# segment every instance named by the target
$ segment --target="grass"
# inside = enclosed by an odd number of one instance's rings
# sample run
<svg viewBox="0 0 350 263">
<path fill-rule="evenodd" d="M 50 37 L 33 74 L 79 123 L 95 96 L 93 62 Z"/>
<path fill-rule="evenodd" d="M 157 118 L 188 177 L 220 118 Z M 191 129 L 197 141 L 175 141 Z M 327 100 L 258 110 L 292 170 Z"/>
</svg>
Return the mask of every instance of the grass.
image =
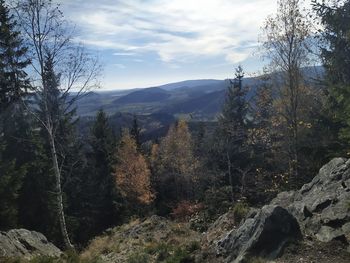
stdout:
<svg viewBox="0 0 350 263">
<path fill-rule="evenodd" d="M 200 242 L 194 241 L 185 246 L 177 246 L 171 245 L 164 243 L 152 243 L 148 244 L 144 250 L 144 253 L 148 254 L 156 258 L 156 262 L 173 263 L 188 263 L 195 262 L 191 254 L 200 248 Z"/>
<path fill-rule="evenodd" d="M 232 209 L 233 211 L 235 222 L 237 225 L 245 218 L 249 211 L 249 207 L 246 203 L 242 202 L 237 202 Z"/>
<path fill-rule="evenodd" d="M 150 256 L 148 254 L 144 253 L 136 253 L 132 254 L 128 257 L 127 262 L 128 263 L 148 263 L 150 260 Z"/>
</svg>

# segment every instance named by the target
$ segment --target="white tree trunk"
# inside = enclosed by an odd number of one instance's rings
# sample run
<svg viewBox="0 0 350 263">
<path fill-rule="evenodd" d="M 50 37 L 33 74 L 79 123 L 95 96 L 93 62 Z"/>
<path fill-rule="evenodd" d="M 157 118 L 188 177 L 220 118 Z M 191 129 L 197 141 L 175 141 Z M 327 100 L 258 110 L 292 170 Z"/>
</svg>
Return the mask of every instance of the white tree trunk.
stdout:
<svg viewBox="0 0 350 263">
<path fill-rule="evenodd" d="M 57 155 L 54 137 L 52 133 L 50 131 L 48 134 L 49 136 L 50 146 L 53 164 L 53 168 L 55 177 L 55 189 L 57 210 L 60 229 L 65 247 L 68 249 L 74 249 L 74 247 L 71 242 L 68 233 L 65 219 L 63 203 L 63 195 L 61 185 L 61 173 L 59 168 Z"/>
</svg>

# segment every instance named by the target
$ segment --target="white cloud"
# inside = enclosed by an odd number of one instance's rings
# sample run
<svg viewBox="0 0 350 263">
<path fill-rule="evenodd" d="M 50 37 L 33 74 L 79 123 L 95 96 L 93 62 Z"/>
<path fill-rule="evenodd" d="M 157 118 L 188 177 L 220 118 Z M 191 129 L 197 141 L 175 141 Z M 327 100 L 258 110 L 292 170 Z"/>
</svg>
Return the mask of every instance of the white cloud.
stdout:
<svg viewBox="0 0 350 263">
<path fill-rule="evenodd" d="M 269 0 L 255 0 L 251 1 L 233 0 L 150 0 L 146 1 L 142 0 L 127 1 L 123 0 L 104 0 L 95 5 L 92 0 L 66 2 L 67 10 L 71 10 L 69 16 L 84 31 L 80 39 L 87 44 L 102 48 L 116 49 L 115 53 L 120 56 L 127 54 L 150 52 L 156 52 L 164 62 L 181 62 L 192 61 L 199 57 L 222 56 L 229 62 L 234 63 L 241 62 L 249 56 L 252 49 L 241 50 L 242 46 L 249 42 L 255 42 L 261 26 L 267 15 L 277 7 L 275 1 Z"/>
<path fill-rule="evenodd" d="M 256 45 L 257 40 L 260 29 L 266 17 L 276 9 L 276 0 L 254 0 L 250 1 L 238 0 L 140 0 L 102 0 L 98 5 L 92 0 L 66 2 L 67 10 L 71 10 L 71 18 L 85 33 L 79 39 L 87 44 L 102 48 L 115 49 L 115 56 L 128 56 L 150 52 L 156 53 L 162 61 L 169 63 L 187 62 L 192 61 L 199 57 L 214 57 L 221 56 L 225 58 L 227 62 L 234 63 L 242 62 L 250 56 Z"/>
</svg>

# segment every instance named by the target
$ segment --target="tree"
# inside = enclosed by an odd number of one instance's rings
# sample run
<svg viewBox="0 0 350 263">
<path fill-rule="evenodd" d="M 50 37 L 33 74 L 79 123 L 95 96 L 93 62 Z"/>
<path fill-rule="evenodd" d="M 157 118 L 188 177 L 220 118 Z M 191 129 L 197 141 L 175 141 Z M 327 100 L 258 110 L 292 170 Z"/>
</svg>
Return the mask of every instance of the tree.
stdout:
<svg viewBox="0 0 350 263">
<path fill-rule="evenodd" d="M 82 184 L 85 186 L 83 191 L 85 207 L 84 212 L 86 222 L 84 222 L 85 234 L 90 237 L 111 226 L 116 220 L 115 180 L 113 174 L 114 155 L 115 145 L 115 140 L 113 132 L 109 124 L 108 117 L 103 110 L 99 110 L 96 116 L 96 119 L 91 129 L 89 140 L 89 144 L 92 150 L 88 152 L 87 162 L 87 172 L 84 176 Z"/>
<path fill-rule="evenodd" d="M 22 186 L 22 180 L 24 176 L 25 172 L 24 167 L 21 167 L 19 170 L 16 166 L 15 160 L 11 161 L 3 160 L 3 157 L 0 152 L 0 200 L 1 198 L 0 207 L 0 230 L 6 230 L 12 228 L 18 227 L 18 198 L 21 186 Z"/>
<path fill-rule="evenodd" d="M 270 17 L 265 21 L 264 31 L 265 39 L 263 45 L 266 51 L 267 57 L 271 59 L 271 67 L 280 75 L 278 94 L 281 100 L 282 110 L 280 113 L 285 120 L 288 139 L 289 172 L 294 181 L 298 180 L 299 162 L 299 122 L 301 121 L 299 113 L 301 90 L 304 84 L 301 68 L 308 65 L 310 57 L 310 52 L 311 48 L 308 42 L 311 34 L 311 24 L 303 14 L 300 9 L 300 0 L 279 0 L 277 13 L 274 17 Z"/>
<path fill-rule="evenodd" d="M 59 154 L 64 157 L 65 153 L 58 153 L 57 146 L 61 121 L 65 118 L 66 114 L 70 114 L 75 102 L 88 90 L 97 86 L 97 77 L 99 73 L 99 67 L 97 61 L 90 56 L 81 46 L 76 46 L 72 40 L 72 33 L 60 10 L 54 3 L 49 0 L 25 0 L 18 3 L 16 10 L 20 24 L 32 55 L 32 59 L 31 64 L 33 68 L 36 91 L 39 96 L 40 106 L 41 112 L 35 113 L 30 107 L 26 107 L 33 115 L 41 125 L 41 128 L 46 131 L 46 137 L 50 146 L 50 156 L 52 163 L 52 169 L 54 172 L 57 216 L 63 241 L 66 248 L 72 248 L 66 225 L 63 201 L 62 180 L 62 172 L 60 168 L 65 163 L 65 158 L 59 158 Z M 70 94 L 74 90 L 74 95 Z"/>
<path fill-rule="evenodd" d="M 166 136 L 160 142 L 159 146 L 154 146 L 152 150 L 152 154 L 151 158 L 152 162 L 152 169 L 154 178 L 154 182 L 157 194 L 157 202 L 161 210 L 166 210 L 165 207 L 170 207 L 171 205 L 183 200 L 191 200 L 194 196 L 194 185 L 197 180 L 197 169 L 199 165 L 197 158 L 194 156 L 193 141 L 187 125 L 185 121 L 179 120 L 176 125 L 171 126 Z"/>
<path fill-rule="evenodd" d="M 139 205 L 148 205 L 153 201 L 154 195 L 151 188 L 150 175 L 151 175 L 146 161 L 142 154 L 138 152 L 136 143 L 127 130 L 124 130 L 121 138 L 119 147 L 116 155 L 117 161 L 115 167 L 114 173 L 117 187 L 122 196 L 129 204 Z"/>
<path fill-rule="evenodd" d="M 230 80 L 230 85 L 228 88 L 224 105 L 220 116 L 219 117 L 219 133 L 220 141 L 224 155 L 223 159 L 226 163 L 226 169 L 232 191 L 232 200 L 234 197 L 233 188 L 240 183 L 242 193 L 244 190 L 245 180 L 250 168 L 248 164 L 249 162 L 248 133 L 248 121 L 247 117 L 248 113 L 248 104 L 246 100 L 246 91 L 243 87 L 243 81 L 244 73 L 242 68 L 240 65 L 236 70 L 236 77 L 234 81 Z"/>
<path fill-rule="evenodd" d="M 325 84 L 328 98 L 327 103 L 329 115 L 329 120 L 331 120 L 331 125 L 329 128 L 340 135 L 337 144 L 339 145 L 337 151 L 338 153 L 344 150 L 349 150 L 350 134 L 350 72 L 350 62 L 348 58 L 350 57 L 350 1 L 313 1 L 314 7 L 318 20 L 323 28 L 319 30 L 320 41 L 321 56 L 326 72 L 326 80 Z"/>
<path fill-rule="evenodd" d="M 20 98 L 28 94 L 30 87 L 26 72 L 23 70 L 30 64 L 30 60 L 26 58 L 27 49 L 24 45 L 20 35 L 20 32 L 16 31 L 17 23 L 14 18 L 14 15 L 11 15 L 9 9 L 6 5 L 4 0 L 0 0 L 0 5 L 0 112 L 7 108 L 11 104 L 19 101 Z"/>
<path fill-rule="evenodd" d="M 134 139 L 139 150 L 141 147 L 141 128 L 139 127 L 139 123 L 136 115 L 134 115 L 132 126 L 130 130 L 130 134 Z"/>
<path fill-rule="evenodd" d="M 20 99 L 27 95 L 30 87 L 24 68 L 29 64 L 29 60 L 25 58 L 27 50 L 24 46 L 20 34 L 16 29 L 17 23 L 3 0 L 0 3 L 0 197 L 1 201 L 0 210 L 0 228 L 4 229 L 18 227 L 18 199 L 20 191 L 26 171 L 25 162 L 26 156 L 27 144 L 21 140 L 20 136 L 28 132 L 27 125 L 23 111 L 20 104 Z"/>
</svg>

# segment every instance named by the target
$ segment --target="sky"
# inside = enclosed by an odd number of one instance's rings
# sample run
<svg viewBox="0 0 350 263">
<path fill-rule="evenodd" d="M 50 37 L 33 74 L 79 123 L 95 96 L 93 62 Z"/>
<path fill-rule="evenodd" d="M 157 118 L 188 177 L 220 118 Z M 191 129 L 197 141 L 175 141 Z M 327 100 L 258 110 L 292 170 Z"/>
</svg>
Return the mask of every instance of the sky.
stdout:
<svg viewBox="0 0 350 263">
<path fill-rule="evenodd" d="M 259 53 L 259 36 L 265 18 L 276 11 L 277 5 L 275 0 L 98 0 L 61 0 L 63 12 L 66 18 L 76 25 L 77 33 L 76 41 L 82 42 L 92 51 L 97 53 L 104 67 L 104 72 L 101 77 L 102 89 L 124 89 L 156 86 L 162 84 L 191 79 L 221 79 L 232 78 L 235 69 L 240 63 L 248 74 L 252 74 L 262 69 L 263 62 Z"/>
</svg>

